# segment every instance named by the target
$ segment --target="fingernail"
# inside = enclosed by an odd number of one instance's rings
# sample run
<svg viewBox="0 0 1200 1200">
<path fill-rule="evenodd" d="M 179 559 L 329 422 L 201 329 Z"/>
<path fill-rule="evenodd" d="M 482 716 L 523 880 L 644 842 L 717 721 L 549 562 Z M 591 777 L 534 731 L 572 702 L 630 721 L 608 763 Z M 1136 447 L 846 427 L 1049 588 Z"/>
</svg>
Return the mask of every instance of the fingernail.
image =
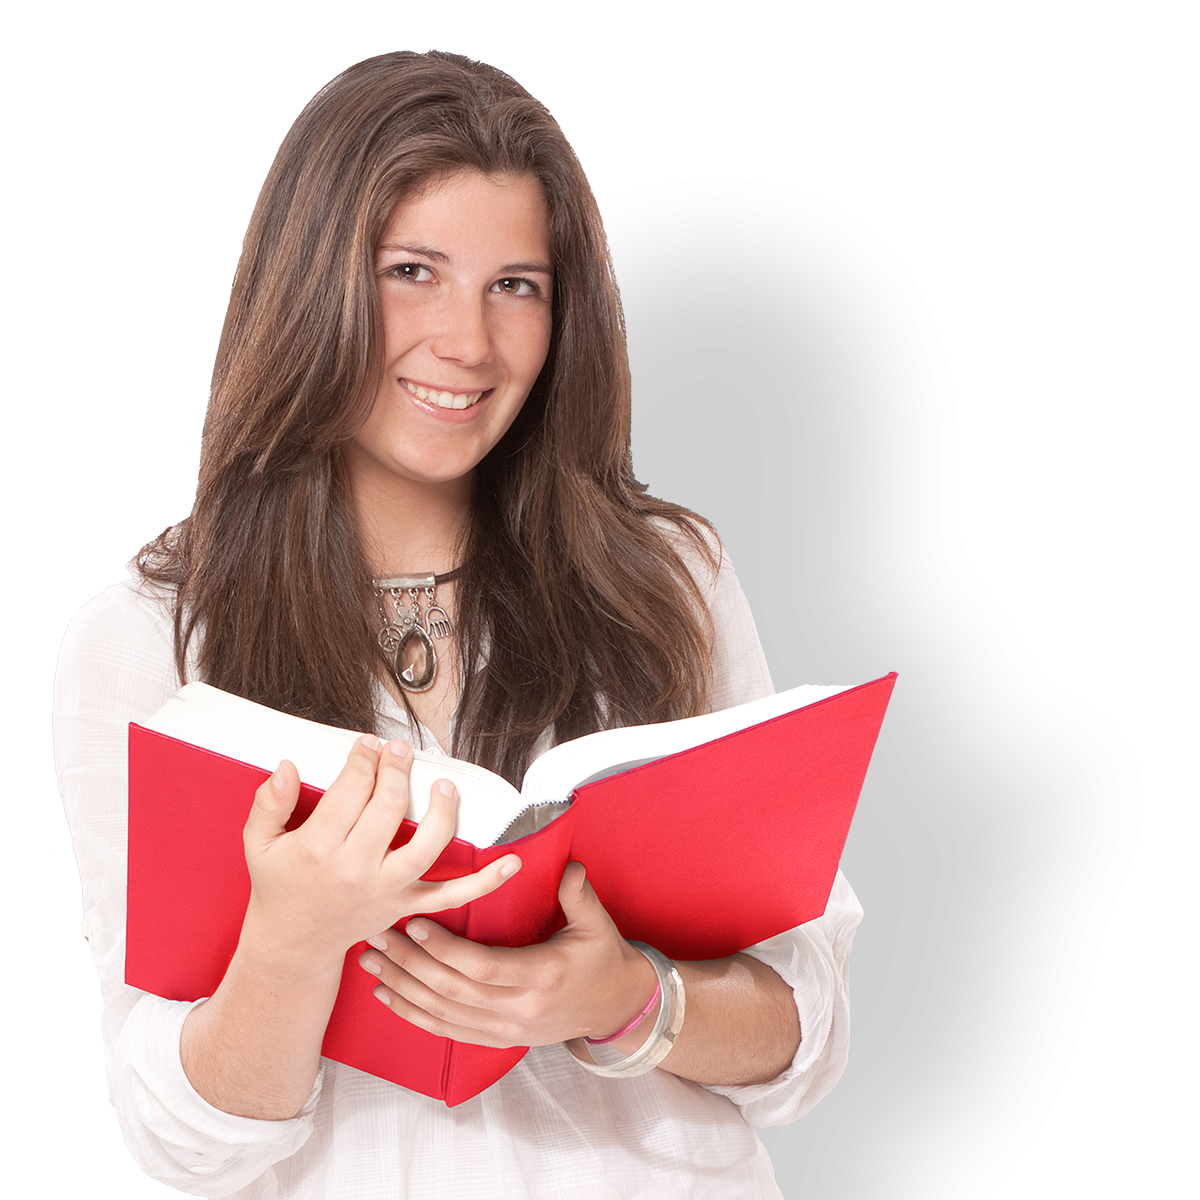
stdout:
<svg viewBox="0 0 1200 1200">
<path fill-rule="evenodd" d="M 521 867 L 521 861 L 518 859 L 510 859 L 502 864 L 498 870 L 502 878 L 508 878 L 515 874 Z"/>
<path fill-rule="evenodd" d="M 390 1007 L 391 1003 L 390 997 L 385 988 L 381 986 L 373 990 L 373 995 L 379 1000 Z"/>
<path fill-rule="evenodd" d="M 381 967 L 377 962 L 364 956 L 359 959 L 359 964 L 364 970 L 377 976 L 381 974 Z"/>
<path fill-rule="evenodd" d="M 385 936 L 381 934 L 367 939 L 367 944 L 380 951 L 387 951 L 388 944 Z"/>
<path fill-rule="evenodd" d="M 440 794 L 449 798 L 454 796 L 455 792 L 455 787 L 449 780 L 440 780 L 435 785 Z"/>
<path fill-rule="evenodd" d="M 278 794 L 283 793 L 283 785 L 282 762 L 273 772 L 268 781 L 273 790 Z"/>
<path fill-rule="evenodd" d="M 388 750 L 397 757 L 404 758 L 409 754 L 410 748 L 408 744 L 402 740 L 391 740 L 387 745 Z"/>
<path fill-rule="evenodd" d="M 379 749 L 380 743 L 379 739 L 375 736 L 371 734 L 365 734 L 360 739 L 361 744 L 368 750 L 375 751 Z"/>
<path fill-rule="evenodd" d="M 419 942 L 423 942 L 428 939 L 429 933 L 428 928 L 421 922 L 416 923 L 410 922 L 405 929 L 409 937 Z"/>
</svg>

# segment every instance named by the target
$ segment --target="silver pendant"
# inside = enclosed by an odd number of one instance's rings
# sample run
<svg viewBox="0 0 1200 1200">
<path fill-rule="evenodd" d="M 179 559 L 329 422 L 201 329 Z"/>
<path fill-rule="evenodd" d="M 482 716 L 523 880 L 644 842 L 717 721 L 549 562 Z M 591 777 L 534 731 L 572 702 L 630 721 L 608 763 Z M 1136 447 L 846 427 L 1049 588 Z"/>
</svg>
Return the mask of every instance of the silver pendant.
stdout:
<svg viewBox="0 0 1200 1200">
<path fill-rule="evenodd" d="M 436 603 L 436 575 L 413 577 L 402 576 L 374 582 L 376 599 L 383 625 L 378 635 L 379 644 L 387 656 L 390 669 L 398 685 L 407 692 L 417 693 L 427 691 L 435 681 L 438 667 L 437 656 L 432 638 L 445 639 L 453 634 L 453 625 L 449 614 Z M 390 620 L 385 605 L 385 591 L 389 595 L 395 618 Z M 422 614 L 420 597 L 423 590 L 427 608 Z M 410 607 L 401 602 L 404 592 L 408 593 Z"/>
<path fill-rule="evenodd" d="M 388 656 L 393 658 L 404 636 L 404 630 L 394 624 L 385 624 L 378 634 L 378 640 L 381 647 Z"/>
<path fill-rule="evenodd" d="M 417 693 L 426 691 L 433 685 L 437 671 L 437 657 L 433 641 L 420 625 L 414 625 L 404 632 L 395 648 L 392 668 L 394 676 L 401 687 L 410 692 Z"/>
<path fill-rule="evenodd" d="M 425 627 L 428 633 L 439 639 L 445 639 L 453 633 L 453 626 L 450 618 L 443 608 L 435 604 L 430 604 L 425 613 Z"/>
</svg>

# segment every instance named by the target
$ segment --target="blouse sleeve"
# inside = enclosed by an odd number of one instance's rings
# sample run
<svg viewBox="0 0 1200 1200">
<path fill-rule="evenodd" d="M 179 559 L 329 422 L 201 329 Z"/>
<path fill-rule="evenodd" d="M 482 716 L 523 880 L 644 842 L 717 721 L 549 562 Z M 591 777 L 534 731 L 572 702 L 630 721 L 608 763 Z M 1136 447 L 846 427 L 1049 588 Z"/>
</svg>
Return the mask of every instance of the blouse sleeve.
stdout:
<svg viewBox="0 0 1200 1200">
<path fill-rule="evenodd" d="M 835 1086 L 846 1068 L 849 1050 L 849 956 L 853 937 L 863 911 L 845 878 L 839 870 L 824 916 L 747 948 L 746 953 L 771 967 L 792 988 L 800 1021 L 801 1043 L 791 1064 L 776 1078 L 764 1084 L 735 1087 L 708 1086 L 708 1090 L 732 1099 L 748 1122 L 758 1127 L 791 1123 L 806 1113 Z M 709 708 L 716 710 L 754 700 L 774 691 L 750 609 L 728 557 L 718 545 L 719 565 L 705 590 L 713 622 L 714 644 L 713 689 Z"/>
<path fill-rule="evenodd" d="M 145 1173 L 185 1192 L 225 1195 L 253 1180 L 273 1163 L 295 1152 L 310 1134 L 320 1079 L 302 1112 L 290 1121 L 259 1121 L 227 1114 L 210 1105 L 193 1089 L 181 1066 L 179 1043 L 183 1024 L 192 1004 L 164 1000 L 124 984 L 128 722 L 145 720 L 177 689 L 171 616 L 162 598 L 132 581 L 108 589 L 82 609 L 70 625 L 62 646 L 55 683 L 53 738 L 59 785 L 81 876 L 84 912 L 83 930 L 100 976 L 103 1036 L 110 1095 L 127 1144 Z"/>
</svg>

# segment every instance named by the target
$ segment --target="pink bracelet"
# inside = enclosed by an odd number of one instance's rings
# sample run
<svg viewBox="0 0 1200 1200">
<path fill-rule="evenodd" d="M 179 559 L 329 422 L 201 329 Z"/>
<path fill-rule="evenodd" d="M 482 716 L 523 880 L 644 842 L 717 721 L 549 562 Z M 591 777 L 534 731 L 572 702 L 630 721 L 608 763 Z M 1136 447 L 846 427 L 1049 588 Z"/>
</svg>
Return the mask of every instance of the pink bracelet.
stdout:
<svg viewBox="0 0 1200 1200">
<path fill-rule="evenodd" d="M 635 1029 L 649 1014 L 662 995 L 662 987 L 661 982 L 656 982 L 656 987 L 649 1001 L 641 1012 L 625 1026 L 614 1034 L 598 1039 L 587 1037 L 583 1040 L 592 1045 L 602 1045 L 610 1043 L 620 1038 Z"/>
</svg>

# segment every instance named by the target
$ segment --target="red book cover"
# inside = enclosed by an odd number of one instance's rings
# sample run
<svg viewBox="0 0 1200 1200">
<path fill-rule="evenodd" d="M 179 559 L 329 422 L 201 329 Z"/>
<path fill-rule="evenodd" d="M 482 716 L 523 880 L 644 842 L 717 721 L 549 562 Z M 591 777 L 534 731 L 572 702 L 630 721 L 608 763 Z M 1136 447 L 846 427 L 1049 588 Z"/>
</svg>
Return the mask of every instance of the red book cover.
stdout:
<svg viewBox="0 0 1200 1200">
<path fill-rule="evenodd" d="M 623 935 L 656 946 L 673 959 L 720 958 L 822 914 L 895 678 L 892 674 L 718 739 L 576 788 L 571 809 L 544 828 L 518 841 L 482 850 L 455 838 L 425 878 L 448 878 L 468 873 L 510 852 L 520 855 L 523 869 L 499 889 L 463 908 L 432 915 L 446 929 L 486 944 L 520 946 L 542 941 L 563 924 L 556 893 L 565 864 L 577 859 Z M 213 994 L 236 947 L 250 890 L 241 834 L 256 789 L 270 772 L 131 723 L 129 749 L 129 848 L 126 982 L 170 999 L 191 1000 Z M 373 982 L 356 965 L 363 943 L 351 948 L 323 1046 L 325 1056 L 455 1105 L 472 1097 L 504 1075 L 526 1053 L 524 1048 L 499 1050 L 440 1039 L 399 1019 L 372 997 Z M 292 824 L 306 819 L 322 793 L 305 784 Z M 392 845 L 404 845 L 416 827 L 405 820 Z"/>
</svg>

